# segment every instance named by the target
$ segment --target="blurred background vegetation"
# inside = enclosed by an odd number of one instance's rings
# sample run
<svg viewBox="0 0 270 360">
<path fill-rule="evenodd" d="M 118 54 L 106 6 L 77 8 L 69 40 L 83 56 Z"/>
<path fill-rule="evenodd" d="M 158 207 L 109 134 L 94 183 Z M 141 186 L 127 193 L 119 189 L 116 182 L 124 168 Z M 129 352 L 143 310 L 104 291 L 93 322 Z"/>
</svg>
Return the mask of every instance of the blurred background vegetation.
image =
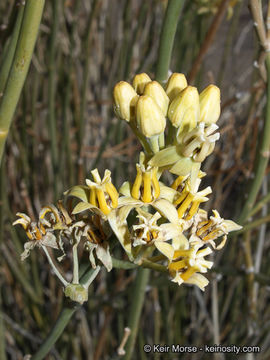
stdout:
<svg viewBox="0 0 270 360">
<path fill-rule="evenodd" d="M 154 78 L 161 29 L 167 3 L 163 0 L 79 0 L 47 0 L 33 59 L 7 141 L 1 172 L 0 240 L 1 244 L 0 271 L 0 303 L 2 315 L 0 319 L 0 358 L 17 360 L 36 351 L 56 320 L 63 303 L 62 289 L 41 252 L 34 250 L 28 261 L 21 263 L 20 257 L 25 239 L 25 232 L 11 226 L 17 211 L 24 212 L 35 218 L 42 206 L 62 197 L 63 192 L 74 184 L 83 184 L 91 169 L 98 167 L 101 172 L 106 168 L 111 169 L 114 183 L 118 186 L 125 180 L 134 178 L 136 161 L 141 147 L 128 127 L 114 116 L 112 108 L 112 88 L 118 80 L 130 81 L 137 72 L 146 72 Z M 206 161 L 203 169 L 208 175 L 204 182 L 212 186 L 213 191 L 206 209 L 216 208 L 224 217 L 236 220 L 243 206 L 248 182 L 253 176 L 256 148 L 261 130 L 266 102 L 265 84 L 258 70 L 259 46 L 246 0 L 196 0 L 185 2 L 177 28 L 170 68 L 174 72 L 183 72 L 201 91 L 209 82 L 221 87 L 222 101 L 222 115 L 219 121 L 221 136 L 214 153 Z M 196 287 L 178 286 L 168 281 L 167 276 L 153 272 L 146 290 L 145 302 L 133 359 L 210 359 L 209 354 L 147 355 L 143 352 L 143 343 L 195 345 L 212 344 L 260 345 L 262 350 L 260 354 L 238 355 L 237 359 L 270 359 L 270 348 L 269 267 L 267 253 L 270 243 L 267 227 L 267 203 L 253 217 L 258 223 L 242 235 L 230 239 L 225 248 L 217 254 L 213 271 L 208 276 L 210 283 L 204 294 Z M 115 359 L 126 326 L 133 290 L 132 286 L 136 271 L 114 269 L 111 273 L 101 272 L 95 281 L 90 294 L 88 303 L 76 311 L 67 328 L 46 359 Z M 13 0 L 0 2 L 0 60 L 14 27 L 22 3 Z M 212 359 L 236 359 L 234 354 L 215 354 Z M 267 174 L 259 197 L 269 194 Z M 254 268 L 255 273 L 245 270 Z M 119 248 L 119 259 L 123 255 Z"/>
</svg>

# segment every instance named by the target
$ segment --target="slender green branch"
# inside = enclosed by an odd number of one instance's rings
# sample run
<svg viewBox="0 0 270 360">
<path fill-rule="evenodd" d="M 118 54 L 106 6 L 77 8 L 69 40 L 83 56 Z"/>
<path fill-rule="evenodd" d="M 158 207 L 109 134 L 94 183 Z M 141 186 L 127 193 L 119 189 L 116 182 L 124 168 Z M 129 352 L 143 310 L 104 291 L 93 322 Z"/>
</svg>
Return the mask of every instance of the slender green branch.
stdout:
<svg viewBox="0 0 270 360">
<path fill-rule="evenodd" d="M 43 10 L 45 0 L 27 0 L 25 7 L 21 28 L 12 65 L 10 71 L 5 89 L 0 105 L 0 160 L 1 162 L 4 147 L 8 132 L 21 92 L 29 68 L 37 36 Z"/>
<path fill-rule="evenodd" d="M 25 6 L 21 2 L 20 6 L 13 32 L 9 43 L 8 46 L 1 63 L 0 78 L 0 94 L 3 92 L 7 81 L 10 70 L 14 56 L 18 39 L 21 27 L 24 11 Z"/>
<path fill-rule="evenodd" d="M 82 278 L 80 282 L 84 287 L 88 289 L 91 284 L 94 280 L 100 271 L 101 269 L 102 268 L 98 265 L 95 269 L 92 269 L 85 274 Z"/>
<path fill-rule="evenodd" d="M 55 324 L 47 338 L 38 351 L 38 352 L 31 357 L 31 360 L 41 360 L 45 358 L 45 357 L 51 349 L 63 332 L 69 321 L 73 315 L 80 306 L 77 304 L 72 304 L 72 306 L 68 305 L 64 306 Z"/>
<path fill-rule="evenodd" d="M 113 258 L 112 260 L 114 269 L 115 268 L 129 270 L 131 270 L 139 267 L 139 265 L 132 263 L 128 261 L 125 261 Z M 144 259 L 142 262 L 141 266 L 144 268 L 150 269 L 161 272 L 166 272 L 168 271 L 166 267 L 160 264 L 155 263 L 149 260 Z"/>
<path fill-rule="evenodd" d="M 48 94 L 48 109 L 49 107 L 48 116 L 48 127 L 50 139 L 51 151 L 51 156 L 54 175 L 54 179 L 53 183 L 54 187 L 54 197 L 56 201 L 58 194 L 58 178 L 59 174 L 58 153 L 57 130 L 55 111 L 56 82 L 56 69 L 55 62 L 57 46 L 57 36 L 59 24 L 60 5 L 60 1 L 53 1 L 52 4 L 53 20 L 51 33 L 49 53 L 49 71 Z"/>
<path fill-rule="evenodd" d="M 145 268 L 151 269 L 156 271 L 163 272 L 168 272 L 167 268 L 166 267 L 166 266 L 158 264 L 152 262 L 147 260 L 143 260 L 142 265 Z"/>
<path fill-rule="evenodd" d="M 3 319 L 2 303 L 2 299 L 1 288 L 0 290 L 0 358 L 1 360 L 5 360 L 7 359 L 6 355 L 5 346 L 5 327 Z"/>
<path fill-rule="evenodd" d="M 251 217 L 255 215 L 257 212 L 263 208 L 265 204 L 267 204 L 270 200 L 270 193 L 269 193 L 265 196 L 259 201 L 257 203 L 252 210 L 248 215 L 247 219 L 246 220 Z"/>
<path fill-rule="evenodd" d="M 132 355 L 137 335 L 138 331 L 139 322 L 141 315 L 143 307 L 144 301 L 145 289 L 148 282 L 150 271 L 149 269 L 145 269 L 139 268 L 137 274 L 132 295 L 132 300 L 131 307 L 129 311 L 129 315 L 128 326 L 131 330 L 131 332 L 126 348 L 126 354 L 123 360 L 130 360 Z"/>
<path fill-rule="evenodd" d="M 249 230 L 251 230 L 262 225 L 262 224 L 266 224 L 266 223 L 270 222 L 270 214 L 268 214 L 268 215 L 261 218 L 255 221 L 248 223 L 245 224 L 242 229 L 237 232 L 237 234 L 243 233 Z"/>
<path fill-rule="evenodd" d="M 54 326 L 48 336 L 43 343 L 38 351 L 31 358 L 31 360 L 41 360 L 45 358 L 63 332 L 76 310 L 80 308 L 80 305 L 75 303 L 71 304 L 67 301 L 58 317 L 56 322 Z M 96 270 L 91 268 L 80 280 L 80 283 L 84 286 L 88 285 L 89 286 L 95 278 L 100 270 L 100 266 L 97 266 Z"/>
<path fill-rule="evenodd" d="M 113 268 L 129 270 L 134 269 L 138 267 L 139 266 L 135 264 L 128 261 L 121 260 L 114 258 L 112 258 Z"/>
<path fill-rule="evenodd" d="M 156 71 L 156 80 L 163 84 L 167 80 L 171 57 L 173 47 L 174 39 L 177 27 L 178 21 L 184 2 L 184 0 L 169 0 L 168 3 L 163 23 L 160 40 L 159 50 L 158 55 L 158 59 Z"/>
<path fill-rule="evenodd" d="M 79 154 L 80 154 L 82 146 L 85 129 L 85 115 L 87 96 L 87 88 L 89 85 L 89 72 L 90 68 L 89 67 L 90 63 L 91 41 L 92 25 L 98 9 L 99 0 L 93 0 L 92 7 L 89 16 L 87 24 L 86 32 L 83 44 L 84 46 L 85 62 L 83 70 L 83 82 L 81 95 L 81 99 L 79 119 Z"/>
<path fill-rule="evenodd" d="M 255 176 L 251 184 L 250 188 L 248 192 L 248 196 L 244 205 L 243 209 L 239 218 L 239 222 L 242 224 L 244 223 L 254 204 L 262 183 L 269 157 L 270 145 L 270 54 L 268 53 L 266 58 L 267 78 L 267 96 L 266 115 L 264 125 L 262 132 L 262 139 L 258 143 L 257 152 L 256 167 L 254 172 Z"/>
</svg>

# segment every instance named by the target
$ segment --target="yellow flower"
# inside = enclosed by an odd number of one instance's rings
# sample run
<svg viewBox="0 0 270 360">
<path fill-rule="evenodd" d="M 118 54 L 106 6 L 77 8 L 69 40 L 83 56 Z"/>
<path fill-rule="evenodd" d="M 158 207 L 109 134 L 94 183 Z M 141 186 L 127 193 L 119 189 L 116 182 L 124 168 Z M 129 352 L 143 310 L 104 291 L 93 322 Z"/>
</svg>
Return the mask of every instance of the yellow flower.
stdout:
<svg viewBox="0 0 270 360">
<path fill-rule="evenodd" d="M 209 195 L 212 191 L 210 186 L 209 186 L 203 190 L 198 192 L 198 190 L 201 180 L 197 178 L 194 185 L 194 187 L 192 190 L 191 187 L 190 178 L 188 178 L 184 186 L 179 193 L 179 195 L 174 202 L 175 207 L 176 206 L 179 218 L 181 219 L 190 220 L 197 212 L 201 203 L 208 201 L 207 195 Z M 186 177 L 182 177 L 183 181 Z M 181 177 L 177 179 L 181 180 Z M 175 186 L 177 184 L 177 183 L 173 185 Z M 181 184 L 178 184 L 178 188 L 179 186 Z"/>
<path fill-rule="evenodd" d="M 106 169 L 102 180 L 97 169 L 91 171 L 94 181 L 86 179 L 87 186 L 75 186 L 66 192 L 65 191 L 65 195 L 75 197 L 81 200 L 75 207 L 72 213 L 77 214 L 86 210 L 90 210 L 100 216 L 104 219 L 110 214 L 111 210 L 117 208 L 118 202 L 118 193 L 111 181 L 111 172 Z"/>
<path fill-rule="evenodd" d="M 157 221 L 161 218 L 161 214 L 157 212 L 153 215 L 139 208 L 135 208 L 138 214 L 137 217 L 139 220 L 139 224 L 132 226 L 132 234 L 131 232 L 132 245 L 136 247 L 141 245 L 154 246 L 164 255 L 170 260 L 172 260 L 174 252 L 174 246 L 166 242 L 182 235 L 182 224 L 180 221 L 175 223 L 163 223 L 158 226 Z"/>
<path fill-rule="evenodd" d="M 212 153 L 215 146 L 215 142 L 219 139 L 220 135 L 218 132 L 214 133 L 218 128 L 217 124 L 212 124 L 206 128 L 204 122 L 200 122 L 197 127 L 183 136 L 181 140 L 182 144 L 182 155 L 186 157 L 192 157 L 193 161 L 200 163 L 204 161 L 206 157 Z"/>
<path fill-rule="evenodd" d="M 58 210 L 54 205 L 50 205 L 42 208 L 39 214 L 39 218 L 38 222 L 35 222 L 30 219 L 30 217 L 23 213 L 19 213 L 15 214 L 19 217 L 13 224 L 14 225 L 20 224 L 24 229 L 29 240 L 24 245 L 24 250 L 20 257 L 22 261 L 30 255 L 30 251 L 36 247 L 50 247 L 56 249 L 61 250 L 63 254 L 59 259 L 59 262 L 65 255 L 65 254 L 61 237 L 61 231 L 68 231 L 69 222 L 68 218 L 70 219 L 66 211 L 64 216 L 63 212 Z M 56 237 L 53 232 L 56 230 L 60 230 L 60 236 Z M 60 204 L 60 210 L 63 210 L 63 206 L 61 209 L 61 202 Z"/>
<path fill-rule="evenodd" d="M 202 245 L 190 241 L 188 249 L 182 249 L 174 251 L 173 259 L 168 266 L 169 271 L 172 277 L 172 281 L 176 282 L 180 285 L 184 283 L 197 285 L 200 289 L 204 291 L 205 286 L 208 284 L 208 280 L 202 275 L 197 273 L 206 273 L 208 269 L 212 268 L 213 262 L 204 259 L 205 256 L 209 255 L 212 251 L 209 247 L 200 249 Z"/>
<path fill-rule="evenodd" d="M 145 203 L 149 203 L 158 198 L 160 194 L 160 186 L 157 177 L 157 168 L 148 167 L 145 169 L 144 165 L 140 164 L 136 164 L 137 171 L 137 175 L 132 187 L 131 194 L 134 199 L 139 200 L 139 199 Z"/>
<path fill-rule="evenodd" d="M 241 229 L 243 227 L 230 220 L 225 220 L 221 218 L 217 210 L 212 210 L 214 215 L 215 216 L 210 216 L 209 220 L 206 213 L 201 213 L 200 220 L 193 228 L 192 233 L 193 231 L 193 237 L 194 241 L 197 241 L 204 244 L 206 243 L 210 243 L 214 249 L 218 250 L 224 247 L 226 242 L 228 233 L 232 231 L 236 231 Z M 217 247 L 214 241 L 221 236 L 223 236 L 220 243 Z"/>
</svg>

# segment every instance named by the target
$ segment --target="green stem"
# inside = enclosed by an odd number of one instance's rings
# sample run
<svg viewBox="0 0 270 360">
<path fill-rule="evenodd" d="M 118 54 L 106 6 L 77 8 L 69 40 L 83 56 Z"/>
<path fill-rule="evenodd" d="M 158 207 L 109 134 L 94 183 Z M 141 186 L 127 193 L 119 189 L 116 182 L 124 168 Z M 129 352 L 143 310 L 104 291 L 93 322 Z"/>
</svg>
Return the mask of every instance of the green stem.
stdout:
<svg viewBox="0 0 270 360">
<path fill-rule="evenodd" d="M 123 360 L 130 360 L 132 355 L 138 331 L 139 322 L 141 315 L 143 307 L 145 291 L 146 286 L 149 278 L 150 270 L 148 269 L 139 268 L 137 274 L 132 295 L 133 295 L 132 300 L 131 307 L 129 311 L 129 315 L 128 326 L 131 330 L 131 334 L 127 343 L 126 350 L 126 354 Z"/>
<path fill-rule="evenodd" d="M 101 269 L 102 268 L 98 265 L 95 269 L 92 269 L 85 274 L 82 278 L 80 282 L 87 290 L 91 284 L 94 280 L 100 271 Z"/>
<path fill-rule="evenodd" d="M 168 3 L 163 23 L 160 41 L 158 56 L 158 61 L 156 71 L 156 80 L 163 84 L 167 80 L 171 57 L 173 47 L 174 39 L 177 27 L 179 16 L 183 6 L 185 0 L 169 0 Z"/>
<path fill-rule="evenodd" d="M 241 230 L 238 231 L 237 234 L 243 233 L 249 230 L 251 230 L 262 225 L 267 223 L 270 222 L 270 214 L 268 214 L 268 215 L 261 218 L 252 222 L 246 223 Z"/>
<path fill-rule="evenodd" d="M 267 204 L 270 200 L 270 193 L 269 193 L 259 201 L 257 203 L 252 210 L 248 215 L 248 216 L 246 220 L 251 217 L 255 215 L 257 212 L 263 208 L 265 204 Z"/>
<path fill-rule="evenodd" d="M 269 157 L 270 145 L 270 54 L 268 53 L 266 58 L 267 78 L 267 95 L 266 116 L 262 133 L 262 139 L 258 143 L 257 153 L 257 157 L 255 172 L 255 176 L 249 190 L 248 195 L 239 219 L 240 224 L 244 223 L 254 204 L 258 193 L 261 187 L 262 182 L 264 177 Z"/>
<path fill-rule="evenodd" d="M 79 155 L 80 155 L 83 142 L 83 139 L 85 131 L 85 115 L 87 96 L 87 89 L 89 85 L 90 56 L 91 48 L 91 43 L 92 25 L 98 9 L 99 2 L 98 0 L 94 0 L 92 5 L 87 24 L 86 35 L 85 33 L 84 44 L 85 62 L 83 70 L 83 83 L 82 88 L 81 99 L 79 119 Z"/>
<path fill-rule="evenodd" d="M 59 172 L 58 155 L 57 132 L 57 128 L 55 114 L 55 107 L 56 85 L 56 68 L 55 64 L 56 60 L 57 40 L 57 36 L 59 24 L 60 2 L 56 1 L 53 1 L 53 6 L 52 10 L 53 14 L 53 20 L 51 34 L 49 53 L 49 70 L 48 93 L 48 109 L 49 107 L 48 116 L 48 126 L 50 139 L 51 149 L 51 155 L 54 177 L 53 186 L 54 184 L 54 198 L 56 201 L 58 194 L 58 178 Z"/>
<path fill-rule="evenodd" d="M 27 0 L 26 3 L 23 18 L 20 32 L 13 61 L 7 81 L 7 82 L 0 105 L 0 161 L 1 161 L 5 143 L 11 123 L 22 89 L 29 68 L 37 36 L 43 10 L 45 0 Z"/>
<path fill-rule="evenodd" d="M 5 327 L 3 318 L 2 303 L 2 299 L 1 288 L 0 290 L 0 358 L 1 360 L 5 360 L 7 359 L 6 355 L 5 346 Z"/>
<path fill-rule="evenodd" d="M 21 3 L 20 6 L 15 25 L 7 50 L 1 63 L 0 80 L 0 94 L 4 91 L 5 87 L 9 74 L 12 63 L 14 56 L 18 39 L 21 27 L 24 11 L 25 6 Z"/>
<path fill-rule="evenodd" d="M 40 360 L 44 359 L 56 342 L 63 332 L 76 310 L 80 308 L 80 304 L 73 304 L 71 307 L 70 302 L 66 302 L 54 326 L 46 339 L 43 343 L 38 351 L 31 358 L 31 360 Z M 95 269 L 91 269 L 80 279 L 80 283 L 84 286 L 88 285 L 88 287 L 95 278 L 100 270 L 99 266 Z"/>
<path fill-rule="evenodd" d="M 69 321 L 73 315 L 80 306 L 77 304 L 70 306 L 66 305 L 62 310 L 58 317 L 58 318 L 55 324 L 47 338 L 38 351 L 31 358 L 31 360 L 41 360 L 45 358 L 45 357 L 56 342 L 63 332 Z"/>
</svg>

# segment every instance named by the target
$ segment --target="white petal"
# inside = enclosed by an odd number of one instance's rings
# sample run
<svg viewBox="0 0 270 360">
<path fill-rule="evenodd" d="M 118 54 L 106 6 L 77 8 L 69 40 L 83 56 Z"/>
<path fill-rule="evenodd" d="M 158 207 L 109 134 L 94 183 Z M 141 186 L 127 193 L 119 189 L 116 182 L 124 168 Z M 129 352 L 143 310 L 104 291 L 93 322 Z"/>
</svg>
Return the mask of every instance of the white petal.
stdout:
<svg viewBox="0 0 270 360">
<path fill-rule="evenodd" d="M 206 286 L 207 286 L 209 282 L 207 278 L 202 275 L 198 273 L 194 273 L 187 281 L 184 282 L 198 286 L 202 291 L 204 291 Z"/>
<path fill-rule="evenodd" d="M 174 250 L 185 250 L 189 248 L 189 243 L 187 238 L 182 234 L 178 236 L 174 238 L 173 237 L 172 243 L 172 247 L 173 245 Z"/>
<path fill-rule="evenodd" d="M 158 241 L 154 243 L 155 247 L 170 260 L 172 260 L 174 254 L 174 250 L 172 246 L 172 245 L 169 244 L 164 242 L 158 242 Z"/>
<path fill-rule="evenodd" d="M 178 219 L 178 215 L 177 211 L 173 205 L 168 201 L 164 199 L 161 199 L 156 201 L 151 205 L 156 209 L 166 218 L 171 222 L 173 223 L 177 223 Z"/>
<path fill-rule="evenodd" d="M 161 225 L 160 224 L 160 228 L 164 236 L 164 240 L 169 240 L 174 238 L 177 237 L 182 234 L 182 229 L 180 225 L 178 225 L 171 223 L 166 223 Z"/>
<path fill-rule="evenodd" d="M 115 210 L 112 210 L 110 214 L 108 216 L 108 220 L 113 231 L 124 249 L 129 257 L 130 260 L 133 260 L 133 257 L 131 253 L 131 236 L 126 221 L 122 221 L 121 219 L 125 218 L 126 214 L 126 213 L 119 216 L 119 209 Z M 127 207 L 122 209 L 124 210 L 122 211 L 128 211 Z M 132 207 L 130 207 L 131 211 Z"/>
</svg>

